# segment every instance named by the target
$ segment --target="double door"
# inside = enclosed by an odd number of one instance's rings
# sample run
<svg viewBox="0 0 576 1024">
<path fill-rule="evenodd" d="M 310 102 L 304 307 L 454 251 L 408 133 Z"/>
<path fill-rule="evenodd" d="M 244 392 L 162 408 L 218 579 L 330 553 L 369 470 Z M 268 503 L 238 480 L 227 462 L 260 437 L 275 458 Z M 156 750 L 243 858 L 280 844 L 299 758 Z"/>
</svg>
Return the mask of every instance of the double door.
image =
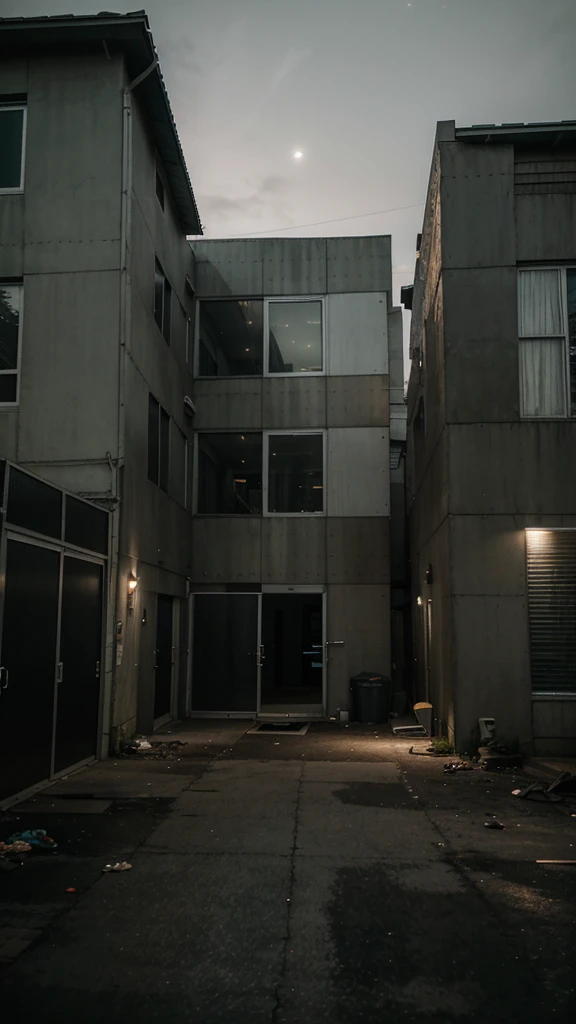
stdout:
<svg viewBox="0 0 576 1024">
<path fill-rule="evenodd" d="M 8 537 L 6 543 L 0 667 L 0 799 L 19 793 L 96 755 L 99 717 L 103 604 L 103 564 L 53 548 Z"/>
<path fill-rule="evenodd" d="M 222 714 L 305 714 L 321 717 L 325 709 L 326 666 L 328 645 L 325 639 L 326 593 L 307 587 L 269 589 L 262 593 L 220 593 L 195 595 L 193 609 L 192 712 Z"/>
</svg>

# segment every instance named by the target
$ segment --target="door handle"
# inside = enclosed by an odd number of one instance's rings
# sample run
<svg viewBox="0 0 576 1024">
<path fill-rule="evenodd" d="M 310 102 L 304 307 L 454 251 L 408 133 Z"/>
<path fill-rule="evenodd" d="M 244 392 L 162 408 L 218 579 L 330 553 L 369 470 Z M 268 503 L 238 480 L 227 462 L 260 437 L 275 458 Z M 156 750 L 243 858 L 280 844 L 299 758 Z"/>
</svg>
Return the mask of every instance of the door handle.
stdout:
<svg viewBox="0 0 576 1024">
<path fill-rule="evenodd" d="M 175 661 L 174 651 L 176 650 L 175 646 L 172 646 L 171 651 L 171 665 L 174 665 Z"/>
<path fill-rule="evenodd" d="M 265 650 L 264 645 L 259 645 L 257 648 L 257 667 L 262 667 L 264 663 L 265 659 Z"/>
<path fill-rule="evenodd" d="M 59 662 L 57 666 L 57 680 L 56 678 L 57 683 L 61 683 L 63 679 L 63 663 Z"/>
<path fill-rule="evenodd" d="M 95 678 L 98 679 L 100 678 L 100 661 L 97 661 L 96 664 Z"/>
<path fill-rule="evenodd" d="M 9 673 L 8 669 L 1 665 L 0 670 L 0 693 L 4 691 L 8 688 L 9 682 Z"/>
<path fill-rule="evenodd" d="M 343 646 L 345 643 L 345 641 L 325 641 L 324 648 L 325 646 L 325 661 L 328 662 L 329 658 L 329 646 Z"/>
</svg>

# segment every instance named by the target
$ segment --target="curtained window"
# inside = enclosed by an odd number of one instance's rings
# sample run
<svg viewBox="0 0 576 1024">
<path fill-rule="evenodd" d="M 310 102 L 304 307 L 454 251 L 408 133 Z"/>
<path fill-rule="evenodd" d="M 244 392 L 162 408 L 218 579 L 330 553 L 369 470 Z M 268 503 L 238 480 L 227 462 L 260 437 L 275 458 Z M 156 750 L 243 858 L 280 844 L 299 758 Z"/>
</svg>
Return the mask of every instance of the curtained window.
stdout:
<svg viewBox="0 0 576 1024">
<path fill-rule="evenodd" d="M 568 351 L 565 280 L 565 268 L 520 270 L 518 277 L 519 363 L 520 379 L 521 416 L 534 418 L 563 417 L 569 416 L 568 395 Z"/>
</svg>

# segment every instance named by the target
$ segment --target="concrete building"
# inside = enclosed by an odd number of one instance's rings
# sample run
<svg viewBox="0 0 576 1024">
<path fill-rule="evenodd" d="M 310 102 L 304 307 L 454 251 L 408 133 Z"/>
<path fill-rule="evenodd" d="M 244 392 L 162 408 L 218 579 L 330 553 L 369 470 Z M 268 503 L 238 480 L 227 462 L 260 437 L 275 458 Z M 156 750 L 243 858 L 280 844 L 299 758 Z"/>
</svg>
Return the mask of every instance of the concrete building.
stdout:
<svg viewBox="0 0 576 1024">
<path fill-rule="evenodd" d="M 391 422 L 396 448 L 404 414 L 401 311 L 392 309 L 390 237 L 194 241 L 198 305 L 195 354 L 195 468 L 192 587 L 194 594 L 194 630 L 190 714 L 323 717 L 349 707 L 349 676 L 362 670 L 390 672 L 390 466 Z"/>
<path fill-rule="evenodd" d="M 105 571 L 101 656 L 88 672 L 101 678 L 101 705 L 90 752 L 106 755 L 110 744 L 176 715 L 185 699 L 187 634 L 187 579 L 191 573 L 190 423 L 184 399 L 192 394 L 190 325 L 193 317 L 193 260 L 186 235 L 201 232 L 196 206 L 145 14 L 2 20 L 0 29 L 0 456 L 61 488 L 91 500 L 111 512 L 110 546 Z M 55 695 L 68 667 L 58 655 L 53 682 Z M 11 674 L 11 686 L 29 686 L 28 676 Z M 78 677 L 78 693 L 86 681 Z"/>
<path fill-rule="evenodd" d="M 404 290 L 405 303 L 412 311 L 408 446 L 408 478 L 417 696 L 432 700 L 439 725 L 465 751 L 477 736 L 478 717 L 495 717 L 498 736 L 529 752 L 556 754 L 576 752 L 576 488 L 572 454 L 576 438 L 576 122 L 455 128 L 453 121 L 438 125 L 413 289 Z"/>
</svg>

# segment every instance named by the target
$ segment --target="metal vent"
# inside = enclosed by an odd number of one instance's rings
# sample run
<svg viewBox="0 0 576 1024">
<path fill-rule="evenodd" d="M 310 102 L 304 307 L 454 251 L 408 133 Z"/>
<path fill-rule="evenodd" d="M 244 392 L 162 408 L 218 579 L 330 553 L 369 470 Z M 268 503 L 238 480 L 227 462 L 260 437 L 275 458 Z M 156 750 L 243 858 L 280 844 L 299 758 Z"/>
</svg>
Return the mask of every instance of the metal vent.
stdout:
<svg viewBox="0 0 576 1024">
<path fill-rule="evenodd" d="M 527 530 L 527 563 L 532 689 L 536 694 L 576 694 L 576 530 Z"/>
</svg>

